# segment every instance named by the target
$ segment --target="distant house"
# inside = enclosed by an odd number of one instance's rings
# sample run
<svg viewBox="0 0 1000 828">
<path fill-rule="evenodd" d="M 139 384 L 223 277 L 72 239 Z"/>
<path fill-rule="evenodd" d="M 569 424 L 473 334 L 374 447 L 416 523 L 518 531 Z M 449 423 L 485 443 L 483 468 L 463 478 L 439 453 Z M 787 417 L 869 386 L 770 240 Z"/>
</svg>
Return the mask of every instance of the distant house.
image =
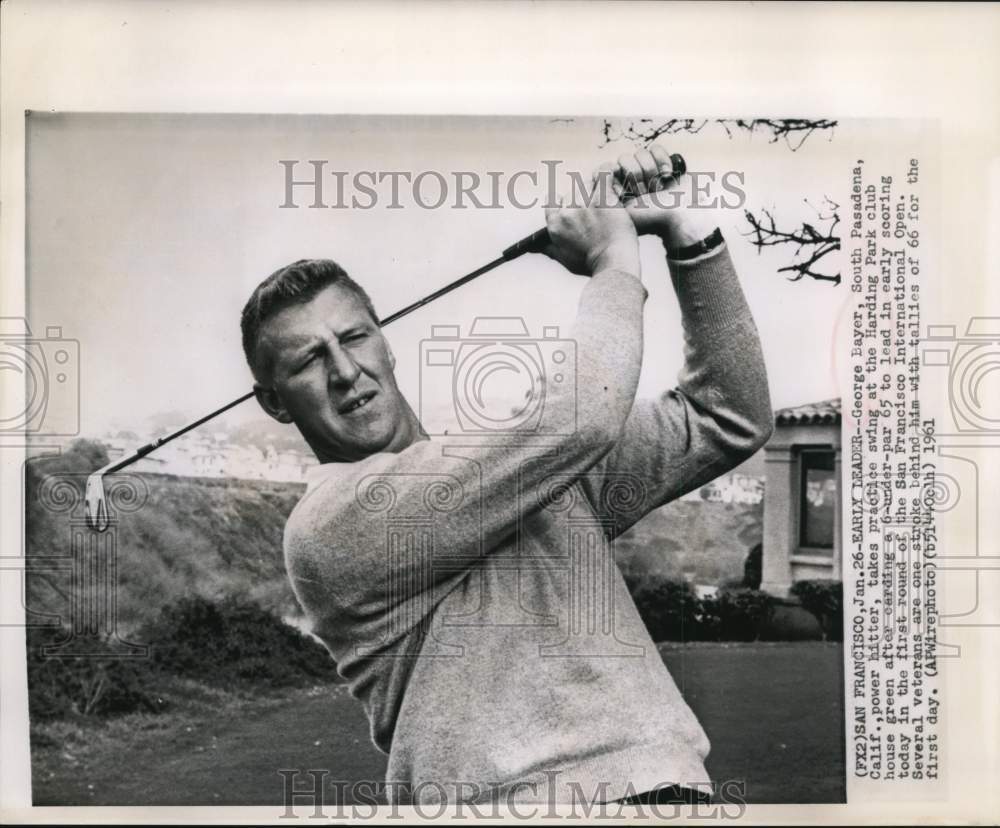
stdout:
<svg viewBox="0 0 1000 828">
<path fill-rule="evenodd" d="M 841 399 L 832 399 L 812 404 L 782 409 L 775 412 L 775 431 L 764 449 L 766 476 L 764 491 L 762 590 L 784 597 L 794 582 L 807 579 L 841 579 Z"/>
<path fill-rule="evenodd" d="M 256 446 L 230 443 L 224 434 L 209 435 L 185 435 L 165 445 L 154 454 L 143 458 L 134 465 L 133 471 L 193 477 L 259 479 L 281 482 L 301 483 L 305 481 L 307 470 L 318 462 L 314 456 L 295 450 L 278 450 L 272 445 L 263 450 Z M 117 459 L 131 453 L 143 438 L 132 435 L 132 439 L 125 440 L 117 436 L 106 435 L 102 440 L 111 459 Z M 149 437 L 147 443 L 155 438 Z"/>
<path fill-rule="evenodd" d="M 138 473 L 151 473 L 162 474 L 167 472 L 167 464 L 164 459 L 149 455 L 142 458 L 135 462 L 132 467 L 132 471 Z M 123 453 L 119 453 L 118 456 L 123 456 Z M 111 456 L 109 451 L 109 457 Z"/>
<path fill-rule="evenodd" d="M 224 448 L 226 476 L 247 479 L 259 479 L 264 477 L 264 452 L 255 446 L 237 445 L 226 444 Z"/>
<path fill-rule="evenodd" d="M 264 453 L 265 469 L 264 476 L 269 480 L 289 482 L 300 482 L 305 480 L 307 469 L 318 462 L 315 458 L 295 450 L 286 450 L 278 451 L 273 446 L 269 446 Z"/>
<path fill-rule="evenodd" d="M 762 502 L 764 494 L 764 480 L 759 477 L 734 472 L 719 477 L 691 493 L 692 497 L 687 499 L 698 499 L 710 502 L 733 503 L 748 505 L 756 505 Z"/>
</svg>

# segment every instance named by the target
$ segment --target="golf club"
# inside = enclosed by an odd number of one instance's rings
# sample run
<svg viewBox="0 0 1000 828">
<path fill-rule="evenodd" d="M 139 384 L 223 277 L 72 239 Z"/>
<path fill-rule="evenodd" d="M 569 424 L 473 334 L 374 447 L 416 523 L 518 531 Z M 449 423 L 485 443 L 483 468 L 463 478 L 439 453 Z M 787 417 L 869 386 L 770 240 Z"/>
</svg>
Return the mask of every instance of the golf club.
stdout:
<svg viewBox="0 0 1000 828">
<path fill-rule="evenodd" d="M 113 461 L 89 475 L 85 488 L 85 508 L 87 525 L 93 530 L 104 533 L 110 522 L 103 477 L 131 465 L 159 448 L 234 407 L 254 397 L 255 393 L 251 391 L 172 433 L 143 446 L 127 457 Z M 544 227 L 507 248 L 496 259 L 381 320 L 378 324 L 383 327 L 399 319 L 504 264 L 527 253 L 540 252 L 549 244 L 549 233 Z M 686 163 L 680 154 L 671 154 L 672 169 L 670 176 L 661 178 L 657 189 L 663 189 L 669 180 L 675 180 L 686 172 Z M 622 199 L 625 204 L 635 197 L 627 194 Z"/>
</svg>

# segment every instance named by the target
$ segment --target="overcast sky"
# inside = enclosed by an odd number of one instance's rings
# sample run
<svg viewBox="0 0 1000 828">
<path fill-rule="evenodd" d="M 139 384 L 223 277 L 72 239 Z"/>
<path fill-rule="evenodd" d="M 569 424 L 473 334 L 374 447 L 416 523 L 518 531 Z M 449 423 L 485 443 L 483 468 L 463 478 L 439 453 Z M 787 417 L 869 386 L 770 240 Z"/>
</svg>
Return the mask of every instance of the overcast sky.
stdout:
<svg viewBox="0 0 1000 828">
<path fill-rule="evenodd" d="M 402 184 L 399 209 L 390 208 L 388 181 L 378 188 L 382 200 L 372 209 L 309 209 L 310 193 L 296 190 L 299 209 L 284 209 L 284 160 L 299 160 L 296 176 L 310 175 L 309 159 L 327 160 L 325 171 L 345 171 L 345 197 L 350 202 L 352 177 L 359 171 L 439 171 L 452 181 L 454 172 L 499 173 L 503 184 L 519 169 L 545 175 L 544 160 L 561 162 L 559 170 L 585 170 L 634 147 L 623 140 L 604 146 L 600 119 L 292 116 L 192 116 L 31 114 L 28 135 L 28 317 L 36 336 L 53 324 L 80 343 L 81 432 L 90 436 L 121 428 L 142 429 L 152 416 L 176 409 L 193 418 L 250 389 L 251 378 L 241 355 L 238 314 L 252 288 L 275 268 L 301 257 L 333 257 L 368 288 L 382 317 L 485 262 L 544 222 L 542 208 L 516 209 L 502 196 L 503 209 L 422 209 Z M 775 407 L 838 396 L 831 355 L 834 327 L 848 289 L 806 279 L 793 284 L 775 270 L 789 261 L 789 250 L 770 250 L 761 255 L 740 234 L 747 229 L 742 210 L 726 210 L 719 217 L 762 336 Z M 713 124 L 697 134 L 661 138 L 668 150 L 683 153 L 692 169 L 743 172 L 748 208 L 768 207 L 789 224 L 817 218 L 805 198 L 818 205 L 827 194 L 846 208 L 853 151 L 864 127 L 856 123 L 812 136 L 797 152 L 763 134 L 729 136 Z M 526 256 L 387 329 L 404 393 L 417 400 L 420 341 L 430 335 L 431 324 L 460 324 L 464 333 L 476 315 L 523 315 L 532 334 L 553 323 L 568 332 L 583 281 L 540 256 Z M 646 355 L 640 394 L 651 394 L 673 383 L 682 360 L 679 318 L 660 247 L 643 242 L 643 268 L 651 293 L 646 312 Z M 230 424 L 262 414 L 252 401 L 226 415 Z M 516 191 L 521 201 L 546 194 L 522 177 Z M 428 177 L 421 190 L 425 203 L 434 201 L 438 186 Z M 326 202 L 336 201 L 333 176 L 327 177 Z"/>
</svg>

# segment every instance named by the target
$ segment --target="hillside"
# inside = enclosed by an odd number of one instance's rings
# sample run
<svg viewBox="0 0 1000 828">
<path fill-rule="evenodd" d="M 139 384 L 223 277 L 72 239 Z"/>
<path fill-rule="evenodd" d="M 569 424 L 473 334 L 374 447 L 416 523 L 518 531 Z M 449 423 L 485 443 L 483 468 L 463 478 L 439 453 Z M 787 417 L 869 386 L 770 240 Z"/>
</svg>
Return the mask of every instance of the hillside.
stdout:
<svg viewBox="0 0 1000 828">
<path fill-rule="evenodd" d="M 635 581 L 650 577 L 677 579 L 688 579 L 700 584 L 715 584 L 742 577 L 744 562 L 750 549 L 762 540 L 762 506 L 687 500 L 673 502 L 651 513 L 618 540 L 617 551 L 619 564 Z"/>
<path fill-rule="evenodd" d="M 305 488 L 301 485 L 226 479 L 181 478 L 163 475 L 142 475 L 150 493 L 145 506 L 125 516 L 117 528 L 117 599 L 120 630 L 128 631 L 147 619 L 161 606 L 192 593 L 208 597 L 244 594 L 280 616 L 296 613 L 295 599 L 284 573 L 281 542 L 284 521 Z M 26 465 L 26 552 L 29 557 L 70 555 L 71 521 L 82 518 L 82 505 L 70 515 L 45 508 L 38 495 L 38 486 L 47 474 L 65 475 L 81 497 L 87 473 L 102 463 L 99 446 L 79 443 L 60 456 L 35 460 Z M 37 612 L 54 612 L 65 616 L 68 574 L 37 572 L 28 577 L 28 607 Z"/>
<path fill-rule="evenodd" d="M 280 616 L 297 616 L 297 606 L 285 575 L 280 542 L 285 519 L 302 493 L 303 486 L 255 480 L 188 478 L 149 474 L 141 476 L 150 493 L 144 507 L 126 516 L 116 530 L 118 555 L 117 598 L 120 631 L 126 632 L 151 617 L 160 606 L 192 594 L 215 598 L 230 595 L 245 595 Z M 648 516 L 617 542 L 620 566 L 637 580 L 653 577 L 688 578 L 705 585 L 741 576 L 747 551 L 760 540 L 761 507 L 691 500 L 672 503 Z M 61 456 L 36 459 L 27 465 L 26 545 L 28 557 L 70 556 L 71 520 L 80 520 L 83 511 L 66 514 L 45 508 L 38 497 L 38 485 L 47 475 L 64 474 L 81 498 L 86 475 L 105 461 L 100 445 L 80 441 Z M 28 605 L 31 610 L 66 615 L 69 574 L 38 571 L 28 577 Z"/>
</svg>

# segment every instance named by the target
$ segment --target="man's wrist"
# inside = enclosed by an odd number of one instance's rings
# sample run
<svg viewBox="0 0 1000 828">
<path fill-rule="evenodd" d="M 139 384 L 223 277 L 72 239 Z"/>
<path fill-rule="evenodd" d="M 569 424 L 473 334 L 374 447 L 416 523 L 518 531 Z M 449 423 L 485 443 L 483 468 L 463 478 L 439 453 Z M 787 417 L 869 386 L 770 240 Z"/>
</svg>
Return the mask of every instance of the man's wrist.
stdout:
<svg viewBox="0 0 1000 828">
<path fill-rule="evenodd" d="M 613 270 L 625 272 L 638 276 L 640 272 L 640 265 L 638 244 L 618 245 L 616 244 L 608 247 L 592 258 L 588 263 L 592 275 L 607 270 Z"/>
<path fill-rule="evenodd" d="M 690 207 L 668 211 L 663 220 L 655 230 L 656 235 L 662 240 L 667 251 L 677 250 L 697 244 L 709 236 L 717 227 L 712 211 L 704 210 L 700 211 Z"/>
<path fill-rule="evenodd" d="M 692 260 L 709 253 L 723 245 L 724 239 L 720 230 L 717 226 L 711 233 L 696 242 L 678 247 L 673 247 L 665 243 L 668 258 L 679 262 Z"/>
</svg>

